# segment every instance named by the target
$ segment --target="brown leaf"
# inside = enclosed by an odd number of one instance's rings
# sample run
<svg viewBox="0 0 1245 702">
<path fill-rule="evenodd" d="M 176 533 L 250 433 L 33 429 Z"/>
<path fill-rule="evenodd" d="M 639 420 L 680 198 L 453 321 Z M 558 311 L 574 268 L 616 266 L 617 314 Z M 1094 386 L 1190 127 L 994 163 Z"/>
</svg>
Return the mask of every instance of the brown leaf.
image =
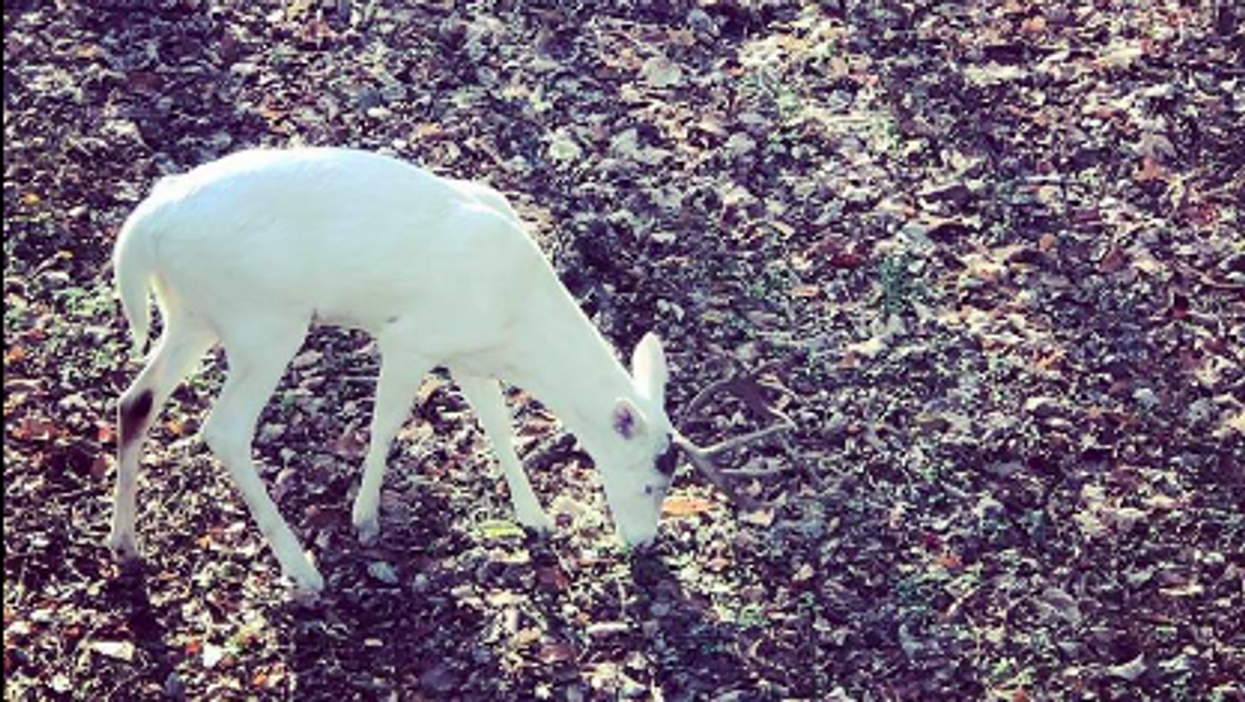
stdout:
<svg viewBox="0 0 1245 702">
<path fill-rule="evenodd" d="M 435 377 L 427 377 L 421 384 L 416 396 L 415 407 L 423 407 L 439 389 L 440 390 L 444 385 L 442 381 Z"/>
<path fill-rule="evenodd" d="M 537 572 L 537 577 L 539 582 L 544 588 L 557 592 L 563 592 L 567 590 L 570 584 L 570 580 L 560 568 L 556 566 L 548 566 L 540 568 Z"/>
<path fill-rule="evenodd" d="M 101 479 L 108 475 L 110 471 L 112 462 L 111 456 L 104 454 L 98 454 L 93 462 L 90 471 L 90 475 L 96 479 Z"/>
<path fill-rule="evenodd" d="M 713 507 L 711 502 L 702 498 L 682 496 L 676 495 L 666 499 L 662 506 L 663 514 L 674 517 L 685 517 L 707 512 Z"/>
<path fill-rule="evenodd" d="M 11 346 L 4 351 L 3 361 L 5 366 L 23 361 L 28 355 L 24 346 Z"/>
<path fill-rule="evenodd" d="M 577 655 L 575 649 L 570 645 L 564 642 L 556 641 L 544 643 L 537 655 L 538 659 L 544 663 L 548 664 L 564 662 L 574 660 Z"/>
<path fill-rule="evenodd" d="M 367 446 L 367 441 L 365 433 L 359 428 L 353 425 L 346 428 L 334 443 L 334 452 L 353 457 L 358 457 L 362 455 Z"/>
<path fill-rule="evenodd" d="M 1021 30 L 1027 34 L 1041 34 L 1047 29 L 1047 22 L 1045 16 L 1040 14 L 1029 18 L 1024 21 L 1021 26 Z"/>
<path fill-rule="evenodd" d="M 1134 173 L 1134 180 L 1140 183 L 1150 182 L 1156 180 L 1168 180 L 1169 176 L 1165 168 L 1154 158 L 1150 156 L 1143 156 L 1141 164 Z"/>
<path fill-rule="evenodd" d="M 963 568 L 963 561 L 960 555 L 953 551 L 945 551 L 936 558 L 937 563 L 946 570 L 951 571 L 957 571 Z"/>
<path fill-rule="evenodd" d="M 50 441 L 58 435 L 60 430 L 50 420 L 28 416 L 23 418 L 19 425 L 12 431 L 15 439 L 31 441 Z"/>
<path fill-rule="evenodd" d="M 1098 267 L 1101 272 L 1108 274 L 1114 273 L 1118 271 L 1126 265 L 1128 261 L 1128 255 L 1117 245 L 1113 245 L 1098 263 Z"/>
</svg>

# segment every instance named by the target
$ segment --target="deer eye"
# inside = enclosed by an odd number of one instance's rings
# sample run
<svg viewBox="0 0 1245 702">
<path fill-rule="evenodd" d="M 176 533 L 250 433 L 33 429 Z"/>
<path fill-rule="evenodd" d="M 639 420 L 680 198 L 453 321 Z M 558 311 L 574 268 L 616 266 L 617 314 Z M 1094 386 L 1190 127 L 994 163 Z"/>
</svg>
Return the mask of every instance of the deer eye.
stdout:
<svg viewBox="0 0 1245 702">
<path fill-rule="evenodd" d="M 656 467 L 659 472 L 667 476 L 673 476 L 677 466 L 677 453 L 676 448 L 672 443 L 663 453 L 659 455 L 656 461 Z"/>
</svg>

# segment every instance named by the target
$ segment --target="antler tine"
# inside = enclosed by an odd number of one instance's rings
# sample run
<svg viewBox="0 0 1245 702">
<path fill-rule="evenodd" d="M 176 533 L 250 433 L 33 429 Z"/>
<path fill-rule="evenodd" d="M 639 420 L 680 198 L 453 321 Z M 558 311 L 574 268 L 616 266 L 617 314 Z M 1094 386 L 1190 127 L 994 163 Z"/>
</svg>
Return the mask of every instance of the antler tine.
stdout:
<svg viewBox="0 0 1245 702">
<path fill-rule="evenodd" d="M 732 451 L 743 446 L 760 441 L 769 437 L 796 427 L 795 422 L 786 414 L 773 408 L 766 408 L 766 413 L 772 418 L 778 420 L 778 424 L 740 436 L 731 438 L 701 449 L 702 453 L 709 458 Z"/>
<path fill-rule="evenodd" d="M 676 431 L 673 438 L 677 446 L 686 453 L 693 466 L 733 501 L 749 511 L 761 506 L 753 499 L 734 489 L 730 478 L 760 475 L 757 471 L 739 470 L 725 470 L 717 466 L 714 461 L 715 457 L 796 427 L 796 423 L 789 416 L 766 403 L 761 390 L 770 389 L 792 397 L 794 393 L 779 384 L 759 381 L 757 377 L 769 368 L 763 368 L 751 373 L 737 375 L 713 382 L 698 392 L 680 416 L 682 422 L 706 404 L 711 396 L 724 390 L 736 396 L 755 412 L 778 422 L 771 426 L 717 443 L 707 447 L 700 447 Z M 775 471 L 767 471 L 762 474 L 772 475 Z"/>
<path fill-rule="evenodd" d="M 732 501 L 745 510 L 752 511 L 758 509 L 760 505 L 751 497 L 736 490 L 730 481 L 728 476 L 715 465 L 710 457 L 706 456 L 701 449 L 676 431 L 673 437 L 675 444 L 684 451 L 693 466 Z"/>
<path fill-rule="evenodd" d="M 794 397 L 794 393 L 776 381 L 764 381 L 759 378 L 771 369 L 774 364 L 767 364 L 753 371 L 734 374 L 711 383 L 700 390 L 687 405 L 680 415 L 680 424 L 684 423 L 707 404 L 712 397 L 720 392 L 728 392 L 741 400 L 753 411 L 759 414 L 772 415 L 774 410 L 764 399 L 761 390 L 770 390 L 789 397 Z"/>
<path fill-rule="evenodd" d="M 724 389 L 735 380 L 732 376 L 712 382 L 700 390 L 687 405 L 681 413 L 679 419 L 681 425 L 689 419 L 699 410 L 704 407 L 713 396 Z"/>
</svg>

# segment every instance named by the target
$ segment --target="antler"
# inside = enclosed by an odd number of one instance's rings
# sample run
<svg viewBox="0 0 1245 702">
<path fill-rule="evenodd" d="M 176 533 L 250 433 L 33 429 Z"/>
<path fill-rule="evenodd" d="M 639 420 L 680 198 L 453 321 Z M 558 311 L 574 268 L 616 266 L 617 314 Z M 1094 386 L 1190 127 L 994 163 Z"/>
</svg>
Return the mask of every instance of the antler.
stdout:
<svg viewBox="0 0 1245 702">
<path fill-rule="evenodd" d="M 704 407 L 712 396 L 725 391 L 741 399 L 749 409 L 777 422 L 768 427 L 704 447 L 699 446 L 677 431 L 673 433 L 672 440 L 687 456 L 694 467 L 732 500 L 747 510 L 754 510 L 760 506 L 755 500 L 734 489 L 729 479 L 773 473 L 769 471 L 762 473 L 752 470 L 726 470 L 717 466 L 714 459 L 721 455 L 795 427 L 795 423 L 789 416 L 767 403 L 764 396 L 764 390 L 773 390 L 789 396 L 794 394 L 779 384 L 760 381 L 758 377 L 765 369 L 749 374 L 742 374 L 713 382 L 697 393 L 680 416 L 680 425 L 684 424 L 695 412 Z"/>
</svg>

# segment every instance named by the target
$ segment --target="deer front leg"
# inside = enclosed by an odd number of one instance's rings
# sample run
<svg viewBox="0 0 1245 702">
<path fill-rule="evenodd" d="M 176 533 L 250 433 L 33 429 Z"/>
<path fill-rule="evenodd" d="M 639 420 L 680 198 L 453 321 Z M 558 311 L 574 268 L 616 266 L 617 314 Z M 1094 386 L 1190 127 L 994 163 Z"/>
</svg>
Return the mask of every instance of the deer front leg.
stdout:
<svg viewBox="0 0 1245 702">
<path fill-rule="evenodd" d="M 550 532 L 553 524 L 540 505 L 514 449 L 512 439 L 511 419 L 498 380 L 491 378 L 454 373 L 455 380 L 475 412 L 498 458 L 510 491 L 512 503 L 518 521 L 523 525 L 538 532 Z"/>
<path fill-rule="evenodd" d="M 386 345 L 382 339 L 382 365 L 379 377 L 368 452 L 365 458 L 365 469 L 362 483 L 353 505 L 352 520 L 361 542 L 365 545 L 373 543 L 380 535 L 379 510 L 380 494 L 390 446 L 410 412 L 411 405 L 422 380 L 433 367 L 431 362 L 405 355 L 393 349 L 386 352 Z"/>
<path fill-rule="evenodd" d="M 226 466 L 260 530 L 282 567 L 284 574 L 294 583 L 296 596 L 314 596 L 324 589 L 324 579 L 304 552 L 298 539 L 271 499 L 252 459 L 252 441 L 260 412 L 277 387 L 287 363 L 301 343 L 305 326 L 282 320 L 270 320 L 256 328 L 244 328 L 224 337 L 230 369 L 224 387 L 203 429 L 204 440 L 213 452 Z"/>
</svg>

